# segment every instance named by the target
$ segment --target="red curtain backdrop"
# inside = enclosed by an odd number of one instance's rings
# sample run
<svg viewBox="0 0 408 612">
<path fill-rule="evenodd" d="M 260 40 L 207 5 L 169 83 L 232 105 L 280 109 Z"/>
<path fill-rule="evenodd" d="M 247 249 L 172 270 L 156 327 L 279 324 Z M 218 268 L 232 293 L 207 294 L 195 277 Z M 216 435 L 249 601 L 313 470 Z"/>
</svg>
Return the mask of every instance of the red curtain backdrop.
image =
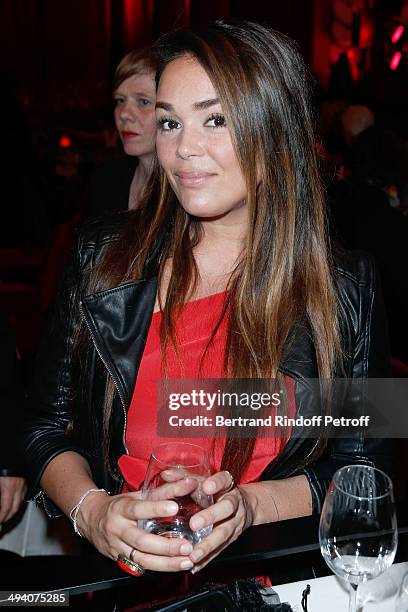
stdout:
<svg viewBox="0 0 408 612">
<path fill-rule="evenodd" d="M 190 17 L 191 5 L 190 0 L 174 0 L 171 2 L 165 2 L 157 0 L 156 5 L 155 22 L 154 26 L 155 34 L 158 35 L 175 28 L 190 26 Z"/>
<path fill-rule="evenodd" d="M 131 49 L 135 47 L 149 43 L 152 37 L 155 7 L 155 0 L 123 0 L 123 44 L 126 49 Z"/>
<path fill-rule="evenodd" d="M 34 104 L 48 110 L 56 110 L 75 108 L 83 109 L 99 106 L 98 97 L 102 103 L 108 85 L 111 48 L 111 13 L 110 8 L 111 0 L 71 0 L 67 1 L 43 0 L 0 0 L 0 66 L 16 76 L 23 102 L 30 103 L 30 99 L 34 97 Z"/>
<path fill-rule="evenodd" d="M 24 0 L 1 0 L 0 5 L 0 68 L 10 70 L 24 78 L 27 84 L 35 82 L 41 77 L 40 60 L 41 48 L 39 42 L 39 15 L 37 3 Z"/>
<path fill-rule="evenodd" d="M 311 58 L 315 5 L 325 4 L 327 0 L 311 0 L 257 3 L 250 0 L 84 0 L 0 0 L 0 64 L 17 74 L 27 105 L 31 101 L 47 110 L 92 109 L 107 105 L 112 70 L 122 56 L 131 49 L 150 42 L 163 32 L 182 26 L 204 27 L 208 22 L 218 18 L 233 16 L 266 23 L 289 34 L 299 41 L 307 59 Z"/>
<path fill-rule="evenodd" d="M 72 0 L 68 2 L 56 2 L 52 0 L 43 0 L 45 7 L 43 18 L 45 23 L 44 34 L 44 44 L 47 55 L 44 61 L 47 87 L 58 93 L 55 103 L 57 110 L 68 107 L 85 109 L 99 106 L 100 102 L 104 102 L 108 85 L 108 70 L 110 58 L 110 21 L 109 0 Z"/>
</svg>

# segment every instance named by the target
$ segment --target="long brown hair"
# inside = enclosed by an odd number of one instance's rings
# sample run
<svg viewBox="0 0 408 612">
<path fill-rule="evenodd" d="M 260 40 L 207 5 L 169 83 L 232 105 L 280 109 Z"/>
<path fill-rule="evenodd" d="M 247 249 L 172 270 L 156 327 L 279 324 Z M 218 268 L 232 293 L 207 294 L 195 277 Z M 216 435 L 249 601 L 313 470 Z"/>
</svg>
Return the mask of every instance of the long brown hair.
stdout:
<svg viewBox="0 0 408 612">
<path fill-rule="evenodd" d="M 247 186 L 248 231 L 242 260 L 230 280 L 225 372 L 232 378 L 277 378 L 284 347 L 297 323 L 307 321 L 313 338 L 319 377 L 331 378 L 342 356 L 336 295 L 325 215 L 325 204 L 319 174 L 310 100 L 310 84 L 307 69 L 293 42 L 282 34 L 254 23 L 223 21 L 216 23 L 203 33 L 181 30 L 168 33 L 157 42 L 155 50 L 159 60 L 158 81 L 166 65 L 176 58 L 187 54 L 197 59 L 206 71 L 216 91 L 230 127 L 231 137 Z M 163 171 L 158 168 L 152 177 L 151 194 L 138 213 L 129 219 L 125 234 L 130 239 L 127 249 L 123 248 L 126 238 L 113 245 L 98 272 L 93 287 L 102 288 L 141 277 L 145 260 L 163 227 L 168 228 L 158 271 L 158 284 L 160 288 L 166 259 L 172 257 L 173 265 L 166 296 L 160 301 L 163 314 L 161 332 L 163 352 L 168 341 L 174 342 L 174 322 L 177 311 L 188 299 L 197 281 L 197 272 L 192 249 L 200 240 L 200 223 L 187 214 L 178 203 Z M 256 440 L 241 438 L 231 431 L 225 445 L 221 469 L 229 469 L 237 481 L 248 466 Z M 143 236 L 138 244 L 130 237 Z"/>
</svg>

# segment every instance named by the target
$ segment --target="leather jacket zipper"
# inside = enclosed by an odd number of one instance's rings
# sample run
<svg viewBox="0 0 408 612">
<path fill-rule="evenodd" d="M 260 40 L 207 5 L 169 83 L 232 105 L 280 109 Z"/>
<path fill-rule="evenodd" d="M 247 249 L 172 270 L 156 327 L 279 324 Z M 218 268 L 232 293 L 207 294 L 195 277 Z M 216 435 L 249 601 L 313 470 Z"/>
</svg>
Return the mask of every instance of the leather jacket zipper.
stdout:
<svg viewBox="0 0 408 612">
<path fill-rule="evenodd" d="M 126 443 L 127 414 L 126 408 L 125 401 L 120 389 L 120 386 L 114 374 L 108 365 L 101 352 L 98 346 L 92 329 L 90 324 L 89 324 L 82 306 L 80 303 L 79 309 L 83 319 L 87 327 L 98 355 L 112 380 L 118 393 L 119 398 L 123 409 L 124 417 L 124 426 L 122 434 L 122 440 L 123 444 L 126 454 L 130 454 L 129 453 Z"/>
</svg>

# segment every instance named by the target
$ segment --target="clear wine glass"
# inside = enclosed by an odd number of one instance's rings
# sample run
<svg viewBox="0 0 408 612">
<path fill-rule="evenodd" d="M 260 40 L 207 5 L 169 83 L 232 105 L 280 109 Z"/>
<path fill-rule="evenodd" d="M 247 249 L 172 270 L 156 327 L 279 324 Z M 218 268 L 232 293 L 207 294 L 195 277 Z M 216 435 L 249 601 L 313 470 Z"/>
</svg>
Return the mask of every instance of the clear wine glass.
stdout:
<svg viewBox="0 0 408 612">
<path fill-rule="evenodd" d="M 170 538 L 185 538 L 194 545 L 198 543 L 211 532 L 213 526 L 208 526 L 197 531 L 193 531 L 188 524 L 194 514 L 214 503 L 212 495 L 205 494 L 202 488 L 202 482 L 212 474 L 208 452 L 199 445 L 182 442 L 169 442 L 157 446 L 152 450 L 142 489 L 142 500 L 159 500 L 170 499 L 176 501 L 179 508 L 176 515 L 170 516 L 157 517 L 139 521 L 139 526 L 152 533 Z M 179 490 L 175 496 L 175 485 Z"/>
<path fill-rule="evenodd" d="M 357 612 L 357 590 L 359 584 L 378 576 L 391 566 L 394 560 L 397 547 L 397 523 L 392 483 L 390 478 L 383 472 L 373 467 L 362 465 L 349 465 L 338 470 L 334 475 L 326 496 L 320 520 L 319 533 L 320 548 L 325 561 L 334 573 L 350 583 L 351 589 L 349 605 L 349 612 Z"/>
</svg>

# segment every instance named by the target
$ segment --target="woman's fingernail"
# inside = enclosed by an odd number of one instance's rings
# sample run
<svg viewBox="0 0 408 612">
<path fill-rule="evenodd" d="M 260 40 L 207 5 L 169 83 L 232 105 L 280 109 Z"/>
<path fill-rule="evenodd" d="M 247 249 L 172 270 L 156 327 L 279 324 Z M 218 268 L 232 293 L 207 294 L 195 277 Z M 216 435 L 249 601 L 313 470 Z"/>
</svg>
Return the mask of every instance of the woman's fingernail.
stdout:
<svg viewBox="0 0 408 612">
<path fill-rule="evenodd" d="M 166 505 L 166 509 L 165 511 L 169 514 L 174 514 L 178 512 L 178 506 L 176 503 L 172 502 Z"/>
<path fill-rule="evenodd" d="M 192 525 L 194 530 L 196 530 L 201 529 L 204 525 L 204 519 L 200 518 L 202 517 L 197 517 L 192 520 Z"/>
<path fill-rule="evenodd" d="M 190 557 L 194 562 L 196 562 L 203 557 L 204 554 L 202 550 L 197 550 L 193 552 Z"/>
<path fill-rule="evenodd" d="M 183 554 L 188 555 L 192 552 L 193 548 L 191 544 L 187 543 L 183 544 L 182 544 L 180 548 L 180 553 Z"/>
<path fill-rule="evenodd" d="M 185 570 L 189 569 L 193 567 L 193 563 L 192 562 L 188 560 L 185 560 L 180 563 L 180 568 L 184 570 Z"/>
<path fill-rule="evenodd" d="M 211 482 L 208 483 L 206 488 L 207 488 L 208 493 L 212 493 L 215 492 L 216 488 L 216 487 L 215 483 L 211 481 Z"/>
</svg>

